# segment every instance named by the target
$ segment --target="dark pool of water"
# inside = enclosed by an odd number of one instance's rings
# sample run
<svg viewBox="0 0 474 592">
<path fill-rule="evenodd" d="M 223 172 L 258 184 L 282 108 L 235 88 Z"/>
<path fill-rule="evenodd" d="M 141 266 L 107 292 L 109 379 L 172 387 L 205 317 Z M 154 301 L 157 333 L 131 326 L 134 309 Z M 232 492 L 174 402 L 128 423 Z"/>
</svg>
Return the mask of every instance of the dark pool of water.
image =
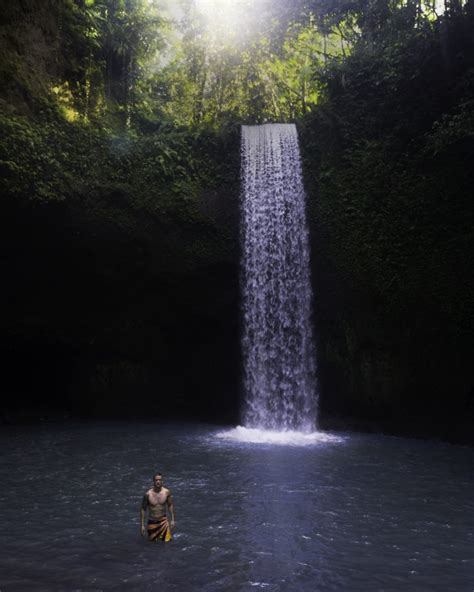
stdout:
<svg viewBox="0 0 474 592">
<path fill-rule="evenodd" d="M 0 521 L 0 591 L 55 591 L 146 590 L 175 591 L 242 591 L 260 589 L 271 591 L 474 591 L 474 449 L 439 443 L 370 435 L 347 434 L 341 443 L 319 443 L 305 447 L 236 443 L 214 438 L 217 429 L 206 426 L 162 426 L 149 423 L 107 423 L 88 425 L 48 425 L 32 428 L 4 428 L 0 433 L 1 458 Z M 178 522 L 173 543 L 150 544 L 139 536 L 139 504 L 155 470 L 162 471 L 174 497 Z"/>
</svg>

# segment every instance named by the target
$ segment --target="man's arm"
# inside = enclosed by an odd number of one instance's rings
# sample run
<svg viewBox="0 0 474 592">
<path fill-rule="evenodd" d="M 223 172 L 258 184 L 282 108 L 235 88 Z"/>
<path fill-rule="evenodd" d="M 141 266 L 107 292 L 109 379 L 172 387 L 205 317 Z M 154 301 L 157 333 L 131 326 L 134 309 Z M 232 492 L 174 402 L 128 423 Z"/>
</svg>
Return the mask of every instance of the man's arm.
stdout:
<svg viewBox="0 0 474 592">
<path fill-rule="evenodd" d="M 145 528 L 145 516 L 148 506 L 148 496 L 146 493 L 143 497 L 141 506 L 140 511 L 140 526 L 141 524 L 140 531 L 142 536 L 145 536 L 146 531 Z"/>
<path fill-rule="evenodd" d="M 171 528 L 175 528 L 175 517 L 173 500 L 170 492 L 167 498 L 167 502 L 168 508 L 171 518 Z"/>
</svg>

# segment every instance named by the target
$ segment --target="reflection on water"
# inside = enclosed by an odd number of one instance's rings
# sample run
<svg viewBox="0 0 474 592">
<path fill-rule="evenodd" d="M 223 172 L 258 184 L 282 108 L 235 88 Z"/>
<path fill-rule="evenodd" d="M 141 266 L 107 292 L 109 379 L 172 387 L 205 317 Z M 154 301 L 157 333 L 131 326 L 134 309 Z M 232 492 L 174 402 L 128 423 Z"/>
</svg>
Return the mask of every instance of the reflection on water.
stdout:
<svg viewBox="0 0 474 592">
<path fill-rule="evenodd" d="M 254 443 L 215 437 L 222 431 L 203 426 L 163 426 L 113 423 L 20 429 L 6 428 L 0 433 L 1 463 L 0 517 L 1 523 L 0 589 L 7 591 L 138 590 L 237 592 L 262 588 L 269 591 L 359 591 L 363 590 L 454 591 L 472 590 L 474 579 L 473 545 L 474 541 L 474 450 L 450 445 L 377 436 L 345 435 L 340 442 L 319 442 L 304 446 Z M 150 544 L 139 536 L 139 504 L 155 470 L 163 471 L 166 485 L 172 489 L 177 513 L 177 527 L 173 544 Z"/>
</svg>

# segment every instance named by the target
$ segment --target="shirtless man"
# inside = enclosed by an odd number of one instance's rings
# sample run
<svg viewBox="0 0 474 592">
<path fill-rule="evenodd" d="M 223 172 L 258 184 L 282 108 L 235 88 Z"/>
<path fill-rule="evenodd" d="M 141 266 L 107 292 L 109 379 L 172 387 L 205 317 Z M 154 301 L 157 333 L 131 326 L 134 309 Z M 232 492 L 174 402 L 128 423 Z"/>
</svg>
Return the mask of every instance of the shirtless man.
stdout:
<svg viewBox="0 0 474 592">
<path fill-rule="evenodd" d="M 148 531 L 148 540 L 153 541 L 162 540 L 166 542 L 172 540 L 171 529 L 175 528 L 175 520 L 174 507 L 170 490 L 164 487 L 161 473 L 158 473 L 153 476 L 153 487 L 146 492 L 143 498 L 140 512 L 141 530 L 142 537 Z M 148 522 L 146 530 L 145 528 L 145 515 L 148 510 Z M 171 516 L 171 522 L 169 525 L 167 514 L 167 509 Z"/>
</svg>

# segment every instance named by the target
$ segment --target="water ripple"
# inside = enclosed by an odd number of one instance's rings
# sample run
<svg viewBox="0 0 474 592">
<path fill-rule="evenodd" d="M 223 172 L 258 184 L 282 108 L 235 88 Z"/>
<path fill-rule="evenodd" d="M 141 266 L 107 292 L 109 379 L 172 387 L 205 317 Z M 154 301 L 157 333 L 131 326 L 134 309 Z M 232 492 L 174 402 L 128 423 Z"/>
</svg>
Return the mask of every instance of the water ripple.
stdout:
<svg viewBox="0 0 474 592">
<path fill-rule="evenodd" d="M 319 441 L 309 445 L 278 445 L 267 442 L 247 443 L 215 436 L 230 431 L 203 426 L 168 426 L 116 423 L 17 429 L 8 427 L 0 432 L 1 524 L 0 589 L 10 592 L 38 591 L 55 592 L 87 591 L 200 592 L 244 592 L 261 587 L 269 591 L 338 591 L 471 592 L 474 579 L 473 541 L 474 525 L 474 449 L 373 435 L 344 435 L 341 442 Z M 177 515 L 175 538 L 169 545 L 150 544 L 139 535 L 139 504 L 156 468 L 163 471 L 166 485 L 172 489 Z"/>
</svg>

